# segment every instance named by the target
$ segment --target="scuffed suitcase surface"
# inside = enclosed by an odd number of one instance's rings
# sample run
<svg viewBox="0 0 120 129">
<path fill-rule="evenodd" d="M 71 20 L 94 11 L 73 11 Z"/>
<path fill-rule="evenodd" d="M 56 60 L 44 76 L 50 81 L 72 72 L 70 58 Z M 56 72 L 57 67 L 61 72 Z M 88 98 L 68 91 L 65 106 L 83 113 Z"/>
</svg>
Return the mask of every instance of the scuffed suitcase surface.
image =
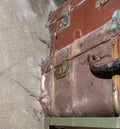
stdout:
<svg viewBox="0 0 120 129">
<path fill-rule="evenodd" d="M 51 91 L 52 85 L 51 76 L 52 72 L 50 71 L 46 72 L 45 76 L 46 74 L 45 88 L 47 92 L 46 98 L 48 99 L 47 103 L 43 104 L 42 104 L 45 114 L 49 116 L 62 116 L 66 117 L 73 116 L 79 117 L 80 116 L 115 116 L 112 99 L 112 79 L 103 79 L 96 77 L 91 73 L 89 65 L 87 61 L 88 54 L 93 54 L 98 56 L 102 58 L 101 60 L 96 63 L 101 64 L 114 60 L 113 59 L 113 46 L 110 34 L 108 33 L 110 29 L 111 23 L 111 21 L 92 32 L 86 35 L 80 39 L 79 40 L 75 40 L 73 43 L 58 51 L 55 56 L 55 67 L 60 65 L 61 62 L 62 64 L 62 60 L 66 53 L 70 53 L 69 59 L 70 67 L 70 71 L 67 75 L 63 77 L 58 79 L 54 79 L 55 84 L 54 99 L 54 111 L 55 112 L 51 111 L 52 89 Z"/>
<path fill-rule="evenodd" d="M 86 56 L 87 58 L 87 53 L 84 54 L 76 58 L 72 61 L 71 62 L 72 65 L 71 68 L 72 69 L 69 75 L 63 78 L 59 79 L 55 81 L 55 89 L 56 95 L 55 100 L 56 98 L 55 104 L 56 112 L 61 116 L 113 116 L 114 114 L 113 106 L 112 101 L 112 81 L 110 80 L 104 80 L 94 77 L 91 73 L 88 65 L 86 64 L 84 64 L 85 58 Z M 99 47 L 95 50 L 94 48 L 92 52 L 97 53 L 98 55 L 98 50 L 101 49 Z M 103 48 L 101 47 L 102 50 L 104 48 L 104 47 L 109 48 L 107 43 L 107 45 L 103 47 Z"/>
<path fill-rule="evenodd" d="M 117 0 L 109 0 L 105 5 L 98 8 L 95 8 L 95 6 L 96 0 L 87 0 L 77 8 L 69 14 L 70 18 L 70 22 L 68 26 L 68 27 L 65 28 L 58 32 L 57 29 L 59 25 L 60 18 L 63 13 L 62 13 L 68 5 L 71 8 L 73 8 L 79 3 L 84 0 L 67 0 L 69 1 L 65 3 L 55 11 L 50 14 L 49 18 L 50 26 L 49 25 L 50 30 L 50 34 L 52 43 L 55 47 L 57 50 L 61 49 L 67 45 L 73 42 L 74 40 L 84 36 L 86 34 L 90 32 L 104 24 L 110 20 L 112 15 L 114 11 L 120 9 L 120 2 Z M 51 24 L 56 20 L 58 21 L 54 23 L 55 24 Z"/>
</svg>

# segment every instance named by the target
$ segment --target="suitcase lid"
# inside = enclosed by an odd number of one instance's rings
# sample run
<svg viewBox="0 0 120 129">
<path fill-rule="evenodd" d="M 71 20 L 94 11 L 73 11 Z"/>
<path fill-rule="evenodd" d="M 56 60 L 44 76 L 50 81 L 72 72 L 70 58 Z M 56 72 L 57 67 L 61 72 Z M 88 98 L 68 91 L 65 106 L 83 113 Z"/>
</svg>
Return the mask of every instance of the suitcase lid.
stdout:
<svg viewBox="0 0 120 129">
<path fill-rule="evenodd" d="M 114 0 L 110 0 L 103 6 L 96 8 L 96 3 L 98 0 L 76 0 L 69 0 L 66 2 L 56 10 L 54 12 L 50 13 L 49 18 L 50 25 L 49 26 L 50 32 L 51 42 L 55 47 L 58 51 L 59 50 L 71 43 L 75 40 L 80 38 L 89 33 L 95 29 L 99 27 L 104 24 L 110 20 L 114 11 L 114 10 L 119 9 L 120 4 L 118 1 Z M 65 11 L 66 9 L 67 15 L 63 15 Z M 63 23 L 63 27 L 61 27 L 61 23 Z M 79 5 L 78 7 L 76 6 Z M 80 4 L 81 3 L 83 4 Z"/>
</svg>

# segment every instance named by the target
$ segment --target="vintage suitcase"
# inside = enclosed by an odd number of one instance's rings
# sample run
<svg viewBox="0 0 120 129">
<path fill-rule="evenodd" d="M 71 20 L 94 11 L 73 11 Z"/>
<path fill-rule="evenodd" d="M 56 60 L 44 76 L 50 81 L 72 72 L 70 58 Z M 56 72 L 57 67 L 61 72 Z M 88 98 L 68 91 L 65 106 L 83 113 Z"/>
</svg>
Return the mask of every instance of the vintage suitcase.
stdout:
<svg viewBox="0 0 120 129">
<path fill-rule="evenodd" d="M 120 114 L 120 103 L 119 99 L 120 83 L 120 56 L 119 45 L 120 47 L 119 41 L 120 37 L 119 36 L 119 26 L 115 26 L 118 28 L 114 28 L 115 24 L 112 20 L 103 25 L 92 32 L 84 36 L 79 39 L 77 39 L 72 43 L 60 50 L 55 52 L 52 50 L 49 58 L 45 62 L 42 70 L 43 74 L 42 78 L 41 97 L 41 103 L 46 116 L 59 116 L 63 117 L 76 116 L 76 117 L 81 116 L 114 116 Z M 119 16 L 116 11 L 113 16 Z"/>
<path fill-rule="evenodd" d="M 57 50 L 58 50 L 73 42 L 74 40 L 84 36 L 86 34 L 96 29 L 107 22 L 111 19 L 111 15 L 113 14 L 114 10 L 116 10 L 120 8 L 120 4 L 119 0 L 67 0 L 62 6 L 58 7 L 58 9 L 53 12 L 50 13 L 49 18 L 49 26 L 50 32 L 51 42 Z"/>
</svg>

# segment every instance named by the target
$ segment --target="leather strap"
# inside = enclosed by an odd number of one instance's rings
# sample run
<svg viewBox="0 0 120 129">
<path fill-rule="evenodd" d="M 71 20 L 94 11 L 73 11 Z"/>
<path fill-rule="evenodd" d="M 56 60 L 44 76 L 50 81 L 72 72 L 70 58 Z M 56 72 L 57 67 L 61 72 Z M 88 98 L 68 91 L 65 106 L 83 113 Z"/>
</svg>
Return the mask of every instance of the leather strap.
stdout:
<svg viewBox="0 0 120 129">
<path fill-rule="evenodd" d="M 52 49 L 50 55 L 51 53 L 51 61 L 52 67 L 51 74 L 52 74 L 51 78 L 52 82 L 51 89 L 51 106 L 50 104 L 51 110 L 51 114 L 55 116 L 58 116 L 55 110 L 55 80 L 54 73 L 55 59 L 55 49 Z"/>
</svg>

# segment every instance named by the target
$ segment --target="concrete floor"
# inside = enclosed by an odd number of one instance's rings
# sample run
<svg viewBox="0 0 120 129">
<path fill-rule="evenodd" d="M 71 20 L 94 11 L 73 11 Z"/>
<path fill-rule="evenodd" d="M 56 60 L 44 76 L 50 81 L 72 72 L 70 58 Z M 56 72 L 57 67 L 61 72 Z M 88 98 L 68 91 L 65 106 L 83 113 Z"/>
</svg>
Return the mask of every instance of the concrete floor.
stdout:
<svg viewBox="0 0 120 129">
<path fill-rule="evenodd" d="M 0 129 L 43 129 L 43 121 L 44 115 L 41 107 L 39 103 L 35 97 L 30 96 L 30 94 L 40 96 L 40 87 L 41 83 L 40 79 L 41 75 L 41 69 L 39 65 L 42 58 L 46 57 L 49 53 L 48 47 L 39 40 L 39 37 L 48 41 L 50 40 L 48 30 L 45 26 L 47 22 L 48 13 L 56 7 L 51 3 L 47 0 L 0 0 Z"/>
</svg>

